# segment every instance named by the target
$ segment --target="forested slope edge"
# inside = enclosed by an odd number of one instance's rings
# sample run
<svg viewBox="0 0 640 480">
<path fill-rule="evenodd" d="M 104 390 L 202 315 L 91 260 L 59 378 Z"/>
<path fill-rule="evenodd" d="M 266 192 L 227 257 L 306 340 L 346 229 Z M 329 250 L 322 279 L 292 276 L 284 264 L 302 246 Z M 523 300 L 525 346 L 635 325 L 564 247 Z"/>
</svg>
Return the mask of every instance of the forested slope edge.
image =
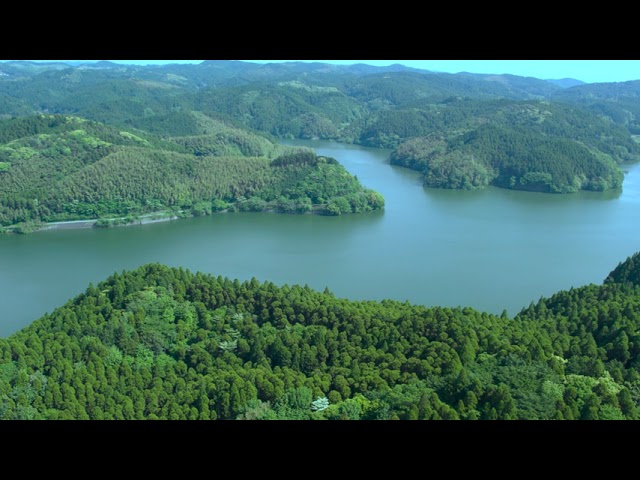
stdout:
<svg viewBox="0 0 640 480">
<path fill-rule="evenodd" d="M 0 340 L 0 418 L 13 419 L 638 419 L 640 395 L 639 356 L 640 292 L 637 255 L 618 266 L 603 285 L 590 285 L 557 293 L 522 310 L 515 318 L 485 314 L 470 308 L 430 308 L 394 301 L 348 301 L 301 286 L 279 286 L 254 280 L 243 282 L 154 264 L 116 274 L 7 339 Z"/>
</svg>

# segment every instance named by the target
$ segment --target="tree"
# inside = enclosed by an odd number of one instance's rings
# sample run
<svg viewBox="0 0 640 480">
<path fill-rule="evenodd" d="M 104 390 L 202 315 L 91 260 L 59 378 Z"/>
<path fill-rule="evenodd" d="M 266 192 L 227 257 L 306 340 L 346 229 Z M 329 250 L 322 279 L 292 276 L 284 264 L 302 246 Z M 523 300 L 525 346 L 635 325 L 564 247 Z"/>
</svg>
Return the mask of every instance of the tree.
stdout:
<svg viewBox="0 0 640 480">
<path fill-rule="evenodd" d="M 315 401 L 311 403 L 311 410 L 314 411 L 320 412 L 328 408 L 330 403 L 327 397 L 318 397 Z"/>
</svg>

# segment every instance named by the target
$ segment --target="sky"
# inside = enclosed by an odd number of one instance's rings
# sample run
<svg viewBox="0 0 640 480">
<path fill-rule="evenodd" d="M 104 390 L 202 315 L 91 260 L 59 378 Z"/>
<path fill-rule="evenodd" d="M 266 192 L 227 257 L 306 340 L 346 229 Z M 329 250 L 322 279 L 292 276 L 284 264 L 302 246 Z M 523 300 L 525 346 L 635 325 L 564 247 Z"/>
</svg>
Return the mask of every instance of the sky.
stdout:
<svg viewBox="0 0 640 480">
<path fill-rule="evenodd" d="M 467 72 L 476 73 L 499 74 L 505 73 L 522 76 L 530 76 L 543 79 L 575 78 L 588 83 L 605 82 L 618 82 L 640 79 L 640 60 L 247 60 L 261 63 L 291 61 L 308 61 L 341 64 L 366 63 L 371 65 L 382 66 L 398 63 L 417 68 L 450 73 Z M 144 65 L 149 64 L 185 63 L 199 63 L 203 60 L 112 60 L 117 63 Z"/>
</svg>

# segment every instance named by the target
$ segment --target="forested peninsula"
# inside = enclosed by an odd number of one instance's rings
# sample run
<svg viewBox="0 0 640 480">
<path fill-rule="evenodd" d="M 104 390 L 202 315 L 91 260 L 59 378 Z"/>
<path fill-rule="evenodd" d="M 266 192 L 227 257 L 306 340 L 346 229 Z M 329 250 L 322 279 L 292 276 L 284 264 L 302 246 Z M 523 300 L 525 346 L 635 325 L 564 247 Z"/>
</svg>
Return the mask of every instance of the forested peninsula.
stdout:
<svg viewBox="0 0 640 480">
<path fill-rule="evenodd" d="M 488 102 L 484 103 L 459 101 L 436 109 L 435 117 L 444 119 L 451 115 L 459 115 L 460 119 L 454 123 L 438 122 L 422 129 L 427 134 L 403 141 L 391 154 L 391 163 L 421 171 L 424 175 L 424 186 L 439 188 L 472 189 L 493 185 L 504 188 L 552 193 L 572 193 L 581 190 L 601 191 L 622 188 L 623 174 L 620 165 L 638 160 L 638 146 L 624 129 L 592 114 L 567 107 L 543 102 Z"/>
<path fill-rule="evenodd" d="M 124 130 L 78 117 L 63 115 L 43 115 L 17 118 L 0 122 L 0 223 L 10 231 L 25 232 L 47 222 L 99 219 L 97 226 L 132 223 L 142 215 L 171 216 L 200 216 L 219 211 L 271 211 L 287 213 L 313 212 L 328 215 L 358 213 L 383 208 L 384 200 L 380 194 L 365 188 L 333 158 L 318 157 L 309 149 L 283 147 L 261 136 L 194 113 L 201 134 L 161 138 L 156 135 L 134 129 Z"/>
<path fill-rule="evenodd" d="M 640 342 L 638 328 L 640 317 L 639 253 L 618 266 L 602 285 L 590 285 L 561 292 L 530 305 L 513 318 L 482 313 L 470 308 L 431 308 L 394 301 L 350 301 L 336 298 L 328 289 L 321 293 L 304 286 L 279 286 L 254 279 L 244 282 L 153 264 L 114 275 L 0 343 L 0 419 L 288 419 L 307 420 L 408 419 L 638 419 Z"/>
</svg>

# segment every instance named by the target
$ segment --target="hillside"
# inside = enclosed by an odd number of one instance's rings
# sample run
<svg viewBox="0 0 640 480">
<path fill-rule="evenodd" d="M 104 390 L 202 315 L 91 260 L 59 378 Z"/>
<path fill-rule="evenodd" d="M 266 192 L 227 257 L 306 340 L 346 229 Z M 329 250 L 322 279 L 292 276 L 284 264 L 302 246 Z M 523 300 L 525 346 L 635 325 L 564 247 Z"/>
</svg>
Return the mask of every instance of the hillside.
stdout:
<svg viewBox="0 0 640 480">
<path fill-rule="evenodd" d="M 504 98 L 518 100 L 542 98 L 556 91 L 559 87 L 543 80 L 509 75 L 485 75 L 465 73 L 460 74 L 408 72 L 378 73 L 355 79 L 349 79 L 343 88 L 349 95 L 375 108 L 391 105 L 395 107 L 418 107 L 441 102 L 447 98 L 459 96 L 480 99 L 489 99 Z"/>
<path fill-rule="evenodd" d="M 544 101 L 513 102 L 503 101 L 486 102 L 455 100 L 434 107 L 430 115 L 407 112 L 403 117 L 400 110 L 386 116 L 385 124 L 380 119 L 372 129 L 378 135 L 373 138 L 399 141 L 404 137 L 413 137 L 402 142 L 392 154 L 391 163 L 424 172 L 426 185 L 430 187 L 471 189 L 492 185 L 506 188 L 554 193 L 569 193 L 581 190 L 595 190 L 620 189 L 624 175 L 618 165 L 640 160 L 640 149 L 623 128 L 586 111 Z M 369 136 L 367 143 L 375 141 Z"/>
<path fill-rule="evenodd" d="M 268 147 L 264 140 L 243 139 L 245 129 L 271 140 L 278 138 L 319 138 L 396 150 L 391 162 L 424 172 L 426 186 L 444 188 L 480 188 L 487 185 L 552 193 L 569 193 L 581 190 L 620 189 L 622 174 L 616 164 L 639 161 L 640 149 L 632 135 L 640 135 L 640 82 L 585 84 L 572 79 L 547 80 L 503 74 L 437 73 L 394 65 L 387 67 L 296 62 L 261 64 L 247 62 L 210 60 L 197 65 L 134 66 L 103 62 L 73 66 L 59 63 L 44 64 L 9 62 L 0 65 L 0 118 L 50 114 L 71 115 L 110 125 L 120 130 L 150 133 L 173 144 L 171 151 L 198 155 L 261 156 Z M 231 146 L 226 145 L 215 121 L 236 129 Z"/>
<path fill-rule="evenodd" d="M 209 115 L 222 115 L 252 129 L 266 132 L 280 138 L 322 138 L 327 139 L 338 138 L 340 129 L 364 115 L 366 111 L 356 100 L 344 94 L 334 87 L 324 87 L 296 81 L 273 84 L 252 84 L 247 86 L 222 89 L 206 89 L 185 98 L 192 109 L 197 109 Z"/>
<path fill-rule="evenodd" d="M 640 80 L 615 83 L 602 83 L 582 85 L 556 92 L 551 98 L 560 102 L 564 102 L 586 108 L 601 116 L 626 127 L 632 134 L 640 135 Z"/>
<path fill-rule="evenodd" d="M 43 115 L 0 122 L 0 226 L 69 220 L 123 217 L 130 219 L 142 214 L 161 212 L 202 215 L 218 210 L 236 210 L 298 212 L 314 211 L 332 215 L 382 208 L 384 201 L 380 195 L 364 188 L 334 159 L 316 156 L 310 151 L 277 146 L 265 138 L 199 115 L 194 117 L 203 135 L 169 137 L 163 138 L 138 130 L 123 130 L 77 117 Z"/>
<path fill-rule="evenodd" d="M 561 87 L 562 88 L 568 88 L 586 84 L 583 81 L 571 78 L 564 78 L 562 79 L 547 79 L 547 81 Z"/>
<path fill-rule="evenodd" d="M 358 302 L 336 299 L 327 289 L 323 294 L 301 286 L 277 286 L 252 280 L 244 283 L 155 264 L 116 274 L 9 338 L 0 340 L 0 419 L 592 419 L 638 419 L 640 286 L 615 282 L 572 289 L 531 305 L 513 319 L 478 312 L 468 308 L 427 308 L 394 301 Z M 635 262 L 628 269 L 638 270 Z"/>
<path fill-rule="evenodd" d="M 637 253 L 630 257 L 625 261 L 620 263 L 610 274 L 604 282 L 608 283 L 627 284 L 635 286 L 640 286 L 640 253 Z"/>
</svg>

